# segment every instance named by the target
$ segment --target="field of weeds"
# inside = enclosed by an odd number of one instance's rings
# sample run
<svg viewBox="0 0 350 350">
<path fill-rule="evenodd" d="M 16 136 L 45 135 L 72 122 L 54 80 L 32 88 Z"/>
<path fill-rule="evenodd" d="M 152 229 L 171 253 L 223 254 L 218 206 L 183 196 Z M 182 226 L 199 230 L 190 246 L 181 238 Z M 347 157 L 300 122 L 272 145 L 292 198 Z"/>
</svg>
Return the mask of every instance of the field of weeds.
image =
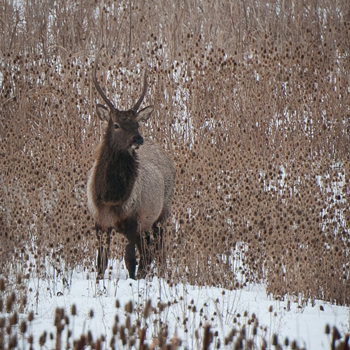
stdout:
<svg viewBox="0 0 350 350">
<path fill-rule="evenodd" d="M 321 300 L 343 306 L 350 305 L 349 170 L 350 90 L 350 4 L 347 0 L 299 2 L 236 1 L 222 2 L 200 1 L 167 3 L 162 1 L 48 2 L 0 0 L 0 272 L 3 304 L 16 291 L 16 311 L 25 313 L 30 283 L 34 280 L 51 280 L 70 284 L 72 274 L 79 272 L 94 275 L 97 240 L 93 229 L 94 223 L 87 209 L 86 187 L 87 175 L 93 163 L 93 153 L 103 134 L 104 124 L 96 117 L 95 103 L 101 102 L 92 82 L 91 75 L 97 53 L 102 52 L 96 77 L 117 108 L 129 109 L 140 94 L 143 74 L 147 71 L 149 86 L 143 105 L 155 105 L 152 117 L 142 128 L 142 135 L 156 140 L 176 161 L 177 172 L 171 217 L 165 226 L 165 266 L 155 262 L 147 278 L 160 277 L 170 286 L 183 284 L 237 291 L 257 283 L 264 283 L 267 293 L 279 301 L 293 295 L 301 306 Z M 112 238 L 111 259 L 122 261 L 126 240 L 116 233 Z M 112 265 L 104 279 L 109 281 L 117 275 Z"/>
</svg>

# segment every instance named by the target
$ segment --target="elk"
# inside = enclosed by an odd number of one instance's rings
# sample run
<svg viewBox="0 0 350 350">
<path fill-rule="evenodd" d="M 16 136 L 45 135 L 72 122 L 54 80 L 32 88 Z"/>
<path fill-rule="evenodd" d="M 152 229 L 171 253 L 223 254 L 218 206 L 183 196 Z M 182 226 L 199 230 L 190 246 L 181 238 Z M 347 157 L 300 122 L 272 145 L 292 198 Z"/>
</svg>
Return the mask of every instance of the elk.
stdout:
<svg viewBox="0 0 350 350">
<path fill-rule="evenodd" d="M 139 122 L 145 122 L 154 110 L 153 106 L 146 107 L 138 111 L 147 90 L 147 75 L 145 74 L 141 96 L 133 107 L 126 111 L 118 110 L 103 92 L 96 78 L 97 56 L 92 75 L 94 85 L 107 106 L 97 104 L 96 108 L 99 119 L 108 122 L 103 136 L 94 154 L 95 161 L 89 175 L 87 188 L 88 200 L 88 207 L 95 221 L 95 227 L 98 237 L 103 232 L 107 232 L 107 244 L 99 243 L 97 259 L 98 278 L 102 278 L 107 267 L 111 232 L 114 228 L 118 232 L 124 234 L 128 241 L 125 251 L 124 259 L 130 278 L 135 279 L 136 265 L 136 246 L 139 252 L 138 274 L 137 278 L 143 278 L 151 262 L 149 233 L 152 229 L 162 236 L 162 230 L 158 228 L 169 216 L 174 187 L 175 173 L 175 166 L 173 161 L 166 152 L 151 140 L 142 138 L 139 129 Z M 145 232 L 147 239 L 142 238 Z"/>
</svg>

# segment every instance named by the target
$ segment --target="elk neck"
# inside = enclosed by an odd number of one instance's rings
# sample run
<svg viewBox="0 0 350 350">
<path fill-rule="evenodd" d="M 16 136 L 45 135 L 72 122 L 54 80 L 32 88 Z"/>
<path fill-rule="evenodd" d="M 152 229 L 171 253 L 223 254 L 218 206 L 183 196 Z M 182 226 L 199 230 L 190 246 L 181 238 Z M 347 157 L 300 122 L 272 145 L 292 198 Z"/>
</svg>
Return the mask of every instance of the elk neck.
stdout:
<svg viewBox="0 0 350 350">
<path fill-rule="evenodd" d="M 103 138 L 97 153 L 95 169 L 95 186 L 97 201 L 108 204 L 122 206 L 128 199 L 133 189 L 138 173 L 138 160 L 136 152 L 128 147 L 123 148 L 118 143 L 113 134 L 113 124 L 109 123 L 106 133 Z"/>
</svg>

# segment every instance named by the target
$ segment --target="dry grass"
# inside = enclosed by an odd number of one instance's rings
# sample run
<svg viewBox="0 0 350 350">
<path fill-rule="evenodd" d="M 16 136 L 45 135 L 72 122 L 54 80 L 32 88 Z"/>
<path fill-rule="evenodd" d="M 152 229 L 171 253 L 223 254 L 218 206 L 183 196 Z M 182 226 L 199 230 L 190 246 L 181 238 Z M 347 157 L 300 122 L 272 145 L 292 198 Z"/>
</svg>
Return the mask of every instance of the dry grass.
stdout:
<svg viewBox="0 0 350 350">
<path fill-rule="evenodd" d="M 146 350 L 159 349 L 166 350 L 187 349 L 189 344 L 188 339 L 182 339 L 176 332 L 172 334 L 168 328 L 168 319 L 174 317 L 169 310 L 172 305 L 185 302 L 175 299 L 171 302 L 165 303 L 160 302 L 153 306 L 151 300 L 145 300 L 140 304 L 130 302 L 122 306 L 117 299 L 115 303 L 115 312 L 114 323 L 108 327 L 110 333 L 95 338 L 88 325 L 93 323 L 95 315 L 91 308 L 84 322 L 83 332 L 79 335 L 75 327 L 75 321 L 81 311 L 74 303 L 69 309 L 56 308 L 52 322 L 53 327 L 34 337 L 36 315 L 32 310 L 26 317 L 21 316 L 16 308 L 16 299 L 19 295 L 14 292 L 5 297 L 7 285 L 4 280 L 0 279 L 0 340 L 0 349 L 38 349 L 53 349 L 57 350 L 66 349 L 82 350 L 87 348 L 96 350 L 103 349 L 141 349 Z M 265 326 L 261 326 L 255 314 L 249 314 L 245 311 L 242 315 L 238 313 L 234 315 L 228 333 L 223 335 L 224 330 L 214 330 L 209 323 L 218 317 L 215 312 L 212 318 L 208 319 L 207 310 L 197 309 L 192 300 L 184 314 L 177 320 L 182 322 L 186 334 L 188 332 L 186 324 L 195 319 L 198 323 L 191 338 L 192 349 L 201 349 L 206 350 L 223 348 L 227 349 L 260 350 L 272 349 L 279 350 L 305 350 L 305 346 L 301 348 L 297 341 L 282 337 L 275 334 L 268 333 Z M 349 335 L 342 336 L 337 328 L 326 325 L 324 332 L 328 335 L 329 346 L 331 350 L 348 350 Z M 22 302 L 26 305 L 26 301 L 22 298 Z M 268 311 L 272 313 L 271 305 Z"/>
<path fill-rule="evenodd" d="M 137 99 L 144 70 L 148 71 L 150 84 L 145 103 L 156 105 L 153 118 L 143 129 L 143 134 L 157 140 L 174 158 L 178 168 L 172 218 L 168 223 L 166 243 L 167 265 L 164 274 L 171 284 L 186 280 L 191 283 L 236 288 L 247 282 L 265 280 L 274 297 L 297 293 L 307 300 L 317 298 L 344 305 L 350 305 L 349 258 L 349 162 L 350 4 L 347 0 L 333 1 L 292 2 L 236 1 L 222 3 L 207 1 L 170 4 L 162 1 L 89 3 L 70 1 L 51 5 L 30 1 L 20 4 L 14 1 L 2 0 L 0 4 L 0 93 L 0 166 L 1 274 L 16 275 L 19 270 L 22 278 L 48 273 L 48 265 L 64 275 L 77 266 L 94 270 L 96 238 L 92 230 L 93 222 L 86 208 L 86 178 L 92 163 L 92 153 L 100 139 L 103 127 L 94 113 L 97 96 L 91 80 L 91 71 L 96 53 L 102 45 L 106 46 L 98 74 L 109 95 L 119 108 L 128 108 Z M 113 256 L 122 258 L 123 238 L 115 234 Z"/>
</svg>

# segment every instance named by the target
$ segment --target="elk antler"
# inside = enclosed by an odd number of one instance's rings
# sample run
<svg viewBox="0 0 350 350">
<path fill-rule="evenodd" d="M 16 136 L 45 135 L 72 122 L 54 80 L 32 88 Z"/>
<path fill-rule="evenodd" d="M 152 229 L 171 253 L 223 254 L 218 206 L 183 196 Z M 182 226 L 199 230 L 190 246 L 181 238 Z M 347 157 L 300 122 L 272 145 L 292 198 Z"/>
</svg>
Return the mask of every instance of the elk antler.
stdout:
<svg viewBox="0 0 350 350">
<path fill-rule="evenodd" d="M 144 80 L 143 88 L 141 96 L 134 106 L 130 109 L 136 112 L 137 112 L 143 100 L 147 90 L 147 75 L 145 71 Z"/>
<path fill-rule="evenodd" d="M 102 90 L 97 80 L 96 75 L 96 70 L 100 54 L 100 52 L 99 52 L 96 57 L 93 71 L 92 76 L 93 81 L 96 88 L 99 93 L 110 109 L 111 110 L 117 110 L 117 108 L 115 108 L 113 104 L 106 96 Z"/>
</svg>

